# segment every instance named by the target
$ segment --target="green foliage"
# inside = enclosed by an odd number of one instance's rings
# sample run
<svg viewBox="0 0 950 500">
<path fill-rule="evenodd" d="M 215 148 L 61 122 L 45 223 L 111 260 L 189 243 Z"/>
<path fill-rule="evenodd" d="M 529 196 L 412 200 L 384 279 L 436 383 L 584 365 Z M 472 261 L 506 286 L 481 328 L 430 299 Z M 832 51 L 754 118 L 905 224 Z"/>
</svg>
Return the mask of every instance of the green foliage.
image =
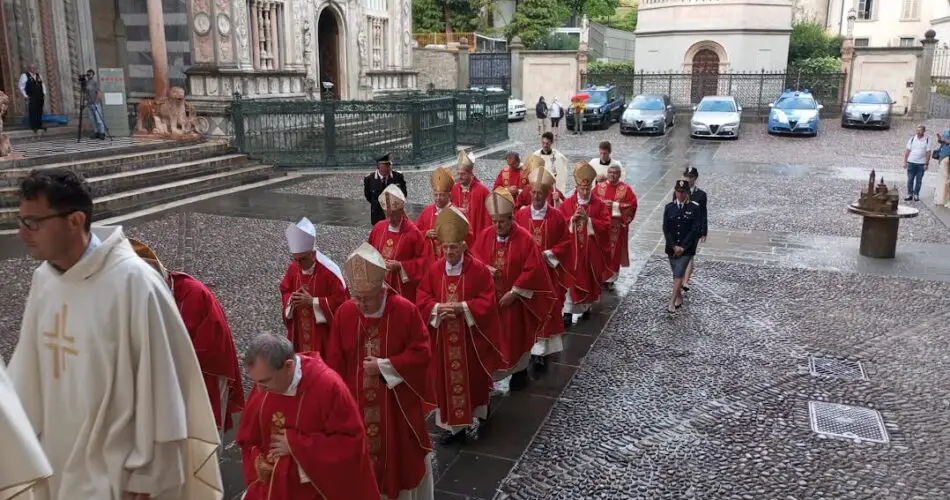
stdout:
<svg viewBox="0 0 950 500">
<path fill-rule="evenodd" d="M 537 43 L 536 47 L 530 47 L 536 50 L 577 50 L 579 47 L 579 38 L 577 35 L 565 33 L 552 33 L 551 35 Z"/>
<path fill-rule="evenodd" d="M 479 24 L 479 4 L 477 0 L 412 0 L 412 10 L 413 32 L 418 33 L 447 32 L 446 11 L 449 15 L 450 28 L 454 32 L 470 32 L 475 31 Z"/>
<path fill-rule="evenodd" d="M 799 72 L 812 75 L 817 74 L 836 73 L 841 72 L 841 62 L 840 58 L 828 56 L 823 56 L 819 57 L 814 57 L 798 61 L 788 66 L 788 74 Z"/>
<path fill-rule="evenodd" d="M 510 40 L 519 35 L 523 44 L 530 49 L 536 49 L 542 46 L 550 36 L 551 30 L 561 25 L 570 16 L 570 12 L 559 0 L 524 0 L 518 3 L 512 21 L 505 28 L 506 37 Z"/>
<path fill-rule="evenodd" d="M 605 74 L 616 75 L 633 74 L 635 70 L 633 63 L 624 61 L 610 61 L 606 62 L 592 61 L 588 63 L 587 74 Z"/>
<path fill-rule="evenodd" d="M 638 9 L 635 7 L 619 18 L 614 17 L 607 20 L 606 23 L 609 27 L 616 29 L 630 32 L 634 32 L 636 30 L 638 19 Z"/>
<path fill-rule="evenodd" d="M 619 4 L 619 0 L 563 0 L 564 4 L 569 10 L 570 14 L 577 17 L 579 19 L 581 15 L 586 15 L 590 18 L 597 19 L 609 18 L 613 16 Z"/>
<path fill-rule="evenodd" d="M 800 21 L 793 24 L 790 36 L 788 62 L 792 64 L 808 59 L 829 57 L 838 58 L 841 52 L 841 41 L 840 37 L 828 34 L 822 25 L 811 22 Z"/>
</svg>

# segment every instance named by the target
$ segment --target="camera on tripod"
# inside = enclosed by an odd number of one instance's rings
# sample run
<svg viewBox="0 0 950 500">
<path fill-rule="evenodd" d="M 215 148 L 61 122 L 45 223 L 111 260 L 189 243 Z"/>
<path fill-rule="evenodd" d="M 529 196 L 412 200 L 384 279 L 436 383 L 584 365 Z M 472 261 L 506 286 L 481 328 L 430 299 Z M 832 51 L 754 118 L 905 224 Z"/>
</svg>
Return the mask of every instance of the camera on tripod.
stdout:
<svg viewBox="0 0 950 500">
<path fill-rule="evenodd" d="M 85 73 L 82 73 L 78 74 L 77 79 L 81 86 L 84 87 L 86 86 L 88 81 L 87 76 Z"/>
</svg>

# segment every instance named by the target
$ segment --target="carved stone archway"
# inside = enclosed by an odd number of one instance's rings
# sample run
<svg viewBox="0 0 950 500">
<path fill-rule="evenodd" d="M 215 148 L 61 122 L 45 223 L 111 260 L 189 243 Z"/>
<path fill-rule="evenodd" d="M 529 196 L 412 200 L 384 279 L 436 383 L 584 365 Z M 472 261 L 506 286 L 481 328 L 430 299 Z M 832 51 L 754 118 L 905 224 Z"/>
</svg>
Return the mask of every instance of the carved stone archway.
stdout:
<svg viewBox="0 0 950 500">
<path fill-rule="evenodd" d="M 725 50 L 720 44 L 710 41 L 703 41 L 695 44 L 687 51 L 684 66 L 686 72 L 691 73 L 691 101 L 696 104 L 705 96 L 718 94 L 720 72 L 725 72 L 728 66 L 728 61 Z"/>
<path fill-rule="evenodd" d="M 333 91 L 334 97 L 338 99 L 345 97 L 346 77 L 345 52 L 345 24 L 339 14 L 332 7 L 327 7 L 320 10 L 317 15 L 316 31 L 317 79 L 316 85 L 322 95 L 323 91 L 322 82 L 329 81 L 334 84 Z"/>
</svg>

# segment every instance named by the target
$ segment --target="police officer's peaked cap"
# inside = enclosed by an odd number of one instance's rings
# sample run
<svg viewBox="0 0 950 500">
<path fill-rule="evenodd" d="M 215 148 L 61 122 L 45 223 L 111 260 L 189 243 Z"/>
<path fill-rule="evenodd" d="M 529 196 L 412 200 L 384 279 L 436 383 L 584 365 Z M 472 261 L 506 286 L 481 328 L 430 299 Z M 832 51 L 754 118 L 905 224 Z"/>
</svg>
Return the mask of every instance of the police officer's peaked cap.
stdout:
<svg viewBox="0 0 950 500">
<path fill-rule="evenodd" d="M 687 167 L 683 175 L 687 177 L 691 177 L 695 178 L 699 176 L 698 171 L 695 167 Z"/>
<path fill-rule="evenodd" d="M 690 190 L 689 184 L 688 181 L 684 180 L 677 180 L 675 186 L 675 190 L 685 192 Z"/>
<path fill-rule="evenodd" d="M 391 163 L 391 159 L 392 153 L 388 152 L 383 155 L 377 159 L 377 163 Z"/>
</svg>

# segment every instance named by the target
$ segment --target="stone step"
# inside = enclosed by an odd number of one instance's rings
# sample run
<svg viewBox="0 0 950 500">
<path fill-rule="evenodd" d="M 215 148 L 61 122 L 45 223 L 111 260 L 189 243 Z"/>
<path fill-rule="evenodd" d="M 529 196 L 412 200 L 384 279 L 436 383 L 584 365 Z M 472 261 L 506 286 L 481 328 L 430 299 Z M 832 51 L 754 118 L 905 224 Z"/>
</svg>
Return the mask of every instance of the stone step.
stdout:
<svg viewBox="0 0 950 500">
<path fill-rule="evenodd" d="M 226 140 L 206 142 L 192 143 L 182 146 L 176 143 L 148 144 L 137 150 L 118 152 L 108 151 L 109 156 L 103 156 L 103 151 L 97 151 L 98 155 L 82 159 L 72 159 L 68 161 L 53 161 L 36 166 L 0 170 L 0 186 L 14 187 L 33 169 L 68 168 L 81 173 L 85 178 L 114 174 L 132 170 L 148 168 L 182 162 L 192 161 L 232 152 L 234 150 Z"/>
<path fill-rule="evenodd" d="M 152 152 L 198 145 L 207 142 L 202 138 L 196 139 L 185 139 L 178 141 L 156 140 L 140 140 L 136 142 L 122 145 L 114 145 L 109 141 L 100 141 L 101 147 L 95 147 L 77 151 L 73 150 L 74 140 L 64 139 L 54 139 L 50 141 L 57 141 L 62 140 L 65 151 L 55 151 L 38 153 L 34 152 L 19 152 L 27 158 L 4 161 L 0 167 L 0 174 L 8 170 L 18 170 L 58 163 L 75 163 L 79 161 L 99 159 L 105 154 L 114 156 L 144 154 Z M 116 138 L 120 143 L 132 140 L 128 138 Z M 13 150 L 17 153 L 17 143 L 13 142 Z M 37 139 L 36 143 L 42 142 Z"/>
<path fill-rule="evenodd" d="M 94 220 L 99 220 L 120 215 L 144 208 L 197 195 L 268 179 L 280 175 L 271 165 L 241 163 L 237 167 L 209 174 L 119 192 L 94 198 Z M 0 208 L 0 229 L 17 228 L 18 207 Z"/>
<path fill-rule="evenodd" d="M 247 155 L 237 154 L 227 154 L 210 158 L 153 167 L 142 168 L 111 174 L 85 178 L 95 197 L 105 196 L 126 190 L 133 189 L 146 185 L 154 185 L 194 177 L 198 174 L 209 174 L 234 168 L 234 166 L 247 162 Z M 18 205 L 18 186 L 1 186 L 0 191 L 0 207 L 12 207 Z"/>
</svg>

